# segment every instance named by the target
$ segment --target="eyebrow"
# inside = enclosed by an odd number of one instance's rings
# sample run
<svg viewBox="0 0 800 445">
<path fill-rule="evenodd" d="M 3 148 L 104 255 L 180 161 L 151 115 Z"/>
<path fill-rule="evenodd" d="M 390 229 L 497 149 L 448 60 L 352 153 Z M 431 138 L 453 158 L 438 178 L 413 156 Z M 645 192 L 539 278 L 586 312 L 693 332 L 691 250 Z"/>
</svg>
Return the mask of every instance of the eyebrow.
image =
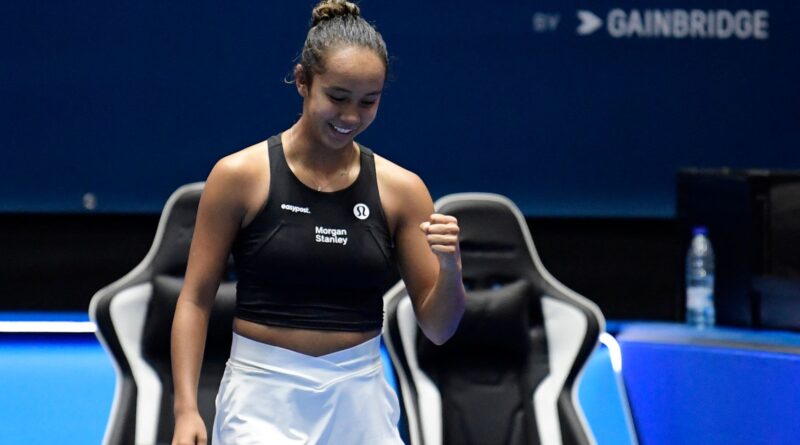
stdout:
<svg viewBox="0 0 800 445">
<path fill-rule="evenodd" d="M 336 86 L 330 86 L 332 87 L 328 87 L 328 89 L 340 92 L 351 94 L 353 92 L 345 88 Z M 371 92 L 366 94 L 367 96 L 372 95 L 377 95 L 382 93 L 382 89 L 377 91 Z"/>
</svg>

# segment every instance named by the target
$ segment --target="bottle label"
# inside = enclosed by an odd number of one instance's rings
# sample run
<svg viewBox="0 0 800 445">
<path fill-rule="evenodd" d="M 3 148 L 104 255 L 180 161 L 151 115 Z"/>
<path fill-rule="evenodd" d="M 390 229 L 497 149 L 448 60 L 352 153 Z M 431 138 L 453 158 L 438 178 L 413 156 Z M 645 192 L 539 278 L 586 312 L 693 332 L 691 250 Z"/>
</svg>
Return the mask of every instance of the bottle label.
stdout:
<svg viewBox="0 0 800 445">
<path fill-rule="evenodd" d="M 687 287 L 687 308 L 690 309 L 700 310 L 712 304 L 713 289 L 707 287 L 695 286 Z"/>
</svg>

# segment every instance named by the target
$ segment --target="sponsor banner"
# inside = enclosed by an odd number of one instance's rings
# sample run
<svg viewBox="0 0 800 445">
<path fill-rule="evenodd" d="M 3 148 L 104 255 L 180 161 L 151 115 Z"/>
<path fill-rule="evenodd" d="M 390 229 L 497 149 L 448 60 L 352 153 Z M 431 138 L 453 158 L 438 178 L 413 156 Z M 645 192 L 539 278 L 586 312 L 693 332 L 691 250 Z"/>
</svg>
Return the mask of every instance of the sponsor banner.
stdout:
<svg viewBox="0 0 800 445">
<path fill-rule="evenodd" d="M 586 9 L 574 9 L 574 16 L 579 20 L 573 31 L 579 36 L 606 35 L 612 38 L 712 39 L 765 40 L 769 38 L 769 26 L 770 12 L 766 9 L 688 9 L 674 8 L 648 9 L 615 7 L 607 10 L 602 8 Z M 561 12 L 535 12 L 532 17 L 532 30 L 537 33 L 545 33 L 556 32 L 562 20 Z M 568 31 L 572 29 L 572 21 L 567 20 L 564 27 Z M 571 11 L 563 11 L 569 15 Z"/>
</svg>

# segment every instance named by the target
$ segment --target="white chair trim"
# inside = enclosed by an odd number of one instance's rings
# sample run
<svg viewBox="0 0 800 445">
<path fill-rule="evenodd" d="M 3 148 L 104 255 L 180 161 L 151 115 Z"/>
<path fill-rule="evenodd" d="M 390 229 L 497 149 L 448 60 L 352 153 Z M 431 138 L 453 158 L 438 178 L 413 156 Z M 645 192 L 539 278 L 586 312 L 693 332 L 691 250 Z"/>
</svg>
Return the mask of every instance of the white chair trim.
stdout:
<svg viewBox="0 0 800 445">
<path fill-rule="evenodd" d="M 563 443 L 558 412 L 558 398 L 563 389 L 566 380 L 578 354 L 587 328 L 587 321 L 583 313 L 567 303 L 544 295 L 541 300 L 549 352 L 549 374 L 536 390 L 534 396 L 535 413 L 540 436 L 540 442 L 544 445 L 559 445 Z M 594 439 L 590 436 L 590 442 L 594 443 Z"/>
<path fill-rule="evenodd" d="M 406 297 L 398 303 L 397 314 L 398 324 L 404 350 L 412 377 L 416 385 L 420 419 L 427 419 L 421 423 L 421 431 L 425 445 L 441 445 L 443 440 L 442 425 L 442 410 L 441 393 L 431 379 L 420 368 L 415 351 L 417 332 L 417 323 L 410 298 Z"/>
<path fill-rule="evenodd" d="M 409 439 L 413 445 L 422 444 L 420 435 L 421 427 L 419 423 L 420 417 L 416 405 L 411 397 L 404 397 L 403 404 L 407 414 L 406 416 L 408 424 Z M 384 312 L 388 313 L 387 309 L 390 303 L 395 299 L 401 299 L 408 298 L 405 288 L 404 282 L 400 279 L 384 296 Z M 412 394 L 410 378 L 401 367 L 396 367 L 396 375 L 400 388 L 401 394 Z M 401 363 L 398 353 L 395 349 L 395 341 L 386 341 L 385 345 L 393 363 Z M 383 331 L 387 337 L 391 337 L 388 321 L 385 317 Z M 405 354 L 406 349 L 403 344 L 402 335 L 400 333 L 400 342 Z"/>
<path fill-rule="evenodd" d="M 136 383 L 137 392 L 136 411 L 135 440 L 136 444 L 155 443 L 157 436 L 157 429 L 162 393 L 162 386 L 158 375 L 154 369 L 147 364 L 142 356 L 141 343 L 146 317 L 148 304 L 152 296 L 152 285 L 149 281 L 122 291 L 115 296 L 110 305 L 111 318 L 116 330 L 123 351 L 129 364 Z"/>
</svg>

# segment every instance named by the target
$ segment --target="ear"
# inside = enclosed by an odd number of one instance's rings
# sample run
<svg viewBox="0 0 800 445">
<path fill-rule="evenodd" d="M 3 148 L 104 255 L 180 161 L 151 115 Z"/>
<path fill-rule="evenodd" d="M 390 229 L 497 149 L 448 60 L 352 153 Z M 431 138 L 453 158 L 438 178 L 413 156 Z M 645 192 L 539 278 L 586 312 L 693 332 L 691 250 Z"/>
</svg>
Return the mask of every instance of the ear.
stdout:
<svg viewBox="0 0 800 445">
<path fill-rule="evenodd" d="M 301 64 L 296 64 L 294 70 L 294 78 L 297 90 L 300 95 L 305 98 L 308 94 L 310 86 L 307 81 L 307 77 L 305 72 Z"/>
</svg>

